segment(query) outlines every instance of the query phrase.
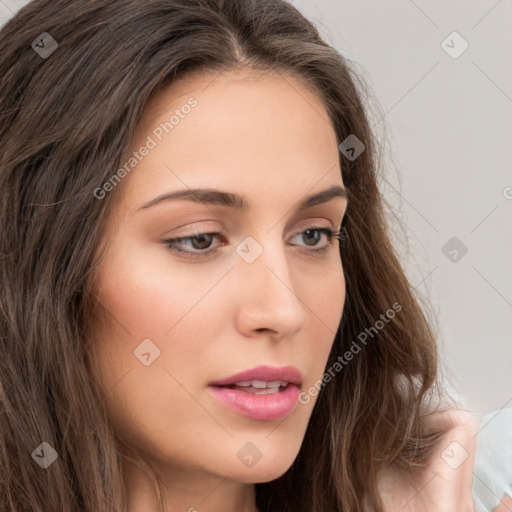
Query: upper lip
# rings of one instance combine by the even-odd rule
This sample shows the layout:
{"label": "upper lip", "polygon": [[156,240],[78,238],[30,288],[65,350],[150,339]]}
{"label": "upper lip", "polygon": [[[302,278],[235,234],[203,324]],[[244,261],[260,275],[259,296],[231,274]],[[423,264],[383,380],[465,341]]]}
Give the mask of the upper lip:
{"label": "upper lip", "polygon": [[256,380],[271,382],[274,381],[283,381],[300,386],[302,380],[302,376],[298,369],[293,366],[275,367],[263,365],[244,371],[240,372],[231,376],[208,383],[211,386],[220,386],[233,384],[237,382]]}

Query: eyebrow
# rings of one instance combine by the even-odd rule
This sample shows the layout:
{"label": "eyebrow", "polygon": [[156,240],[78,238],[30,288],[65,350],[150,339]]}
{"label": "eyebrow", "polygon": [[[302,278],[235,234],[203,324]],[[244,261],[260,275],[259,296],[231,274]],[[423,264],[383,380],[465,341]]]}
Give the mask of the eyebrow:
{"label": "eyebrow", "polygon": [[[145,209],[165,201],[176,200],[187,200],[203,204],[218,205],[233,208],[240,210],[248,210],[251,206],[250,202],[244,197],[237,194],[211,188],[193,189],[188,188],[169,193],[163,194],[142,205],[138,210]],[[339,186],[332,186],[329,188],[321,191],[307,197],[301,201],[295,210],[298,212],[319,204],[325,203],[334,198],[340,197],[348,200],[347,190]]]}

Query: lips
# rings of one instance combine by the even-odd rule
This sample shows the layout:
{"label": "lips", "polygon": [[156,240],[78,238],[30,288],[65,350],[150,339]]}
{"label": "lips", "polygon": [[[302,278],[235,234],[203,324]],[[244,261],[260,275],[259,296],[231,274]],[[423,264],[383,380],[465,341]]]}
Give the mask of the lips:
{"label": "lips", "polygon": [[238,373],[229,377],[211,382],[208,387],[213,396],[232,411],[255,420],[268,421],[278,420],[291,413],[296,407],[301,386],[302,377],[299,371],[293,366],[278,368],[266,366],[260,366],[250,370]]}
{"label": "lips", "polygon": [[266,366],[260,366],[241,372],[225,378],[214,381],[209,383],[210,386],[233,386],[235,385],[243,387],[251,386],[262,389],[268,387],[276,387],[276,383],[281,382],[294,384],[299,386],[301,385],[302,377],[298,369],[292,366],[286,366],[281,368]]}

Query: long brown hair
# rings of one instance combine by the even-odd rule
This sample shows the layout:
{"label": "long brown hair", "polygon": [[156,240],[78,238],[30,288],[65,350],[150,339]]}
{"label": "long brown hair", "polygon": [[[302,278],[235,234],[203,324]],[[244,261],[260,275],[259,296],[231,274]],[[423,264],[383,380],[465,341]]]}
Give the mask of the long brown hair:
{"label": "long brown hair", "polygon": [[[347,288],[345,306],[327,366],[332,369],[356,341],[361,351],[321,389],[300,451],[288,472],[274,481],[256,484],[257,504],[261,512],[354,512],[362,509],[363,497],[381,512],[377,483],[381,470],[392,465],[407,473],[424,464],[426,454],[439,437],[426,434],[422,422],[428,398],[438,386],[436,345],[431,323],[420,304],[422,300],[407,279],[392,244],[378,183],[381,167],[376,139],[369,125],[365,85],[354,64],[322,40],[316,27],[285,0],[35,0],[19,11],[1,30],[0,51],[0,411],[0,509],[5,512],[61,510],[67,512],[118,512],[126,508],[119,443],[107,418],[102,393],[90,370],[88,331],[94,319],[89,278],[98,263],[96,253],[107,218],[117,198],[116,190],[99,201],[93,193],[117,171],[150,96],[159,89],[190,72],[254,69],[285,71],[306,82],[324,103],[340,144],[352,133],[366,146],[355,160],[340,152],[344,182],[349,193],[349,205],[344,222],[346,239],[340,248]],[[48,449],[47,442],[59,457],[44,471],[35,460]],[[382,328],[375,327],[389,309],[394,310]]]}

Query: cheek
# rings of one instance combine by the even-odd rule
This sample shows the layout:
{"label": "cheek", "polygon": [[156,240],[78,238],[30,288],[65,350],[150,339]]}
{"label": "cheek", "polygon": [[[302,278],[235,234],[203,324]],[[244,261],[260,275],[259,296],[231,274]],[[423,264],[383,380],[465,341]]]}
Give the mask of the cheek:
{"label": "cheek", "polygon": [[[133,252],[130,258],[125,251],[123,257],[113,255],[105,261],[100,274],[100,286],[97,294],[103,307],[105,321],[98,322],[94,338],[95,360],[102,388],[105,392],[111,417],[118,430],[135,442],[136,432],[152,432],[158,440],[161,432],[163,440],[170,427],[179,430],[181,425],[201,424],[208,420],[207,415],[190,396],[200,392],[198,375],[206,375],[210,364],[206,349],[212,335],[211,328],[221,316],[222,303],[208,296],[209,291],[218,279],[217,272],[209,276],[200,276],[193,272],[176,269],[169,270],[171,264],[161,265],[157,259],[139,258]],[[176,416],[184,420],[177,423],[172,421]],[[195,381],[190,377],[196,375]]]}
{"label": "cheek", "polygon": [[312,373],[314,376],[314,380],[321,378],[326,366],[328,357],[333,345],[334,339],[341,320],[344,308],[346,293],[346,285],[342,267],[340,263],[340,266],[333,269],[323,276],[319,282],[323,283],[307,295],[308,299],[306,303],[309,311],[312,324],[311,333],[314,343],[309,346],[309,350],[314,366]]}
{"label": "cheek", "polygon": [[344,306],[346,290],[346,284],[342,262],[336,254],[333,261],[325,265],[324,269],[317,269],[314,275],[305,275],[302,286],[303,294],[305,298],[306,306],[309,312],[314,319],[324,325],[325,330],[330,330],[333,337],[341,319]]}
{"label": "cheek", "polygon": [[317,316],[317,319],[325,324],[326,330],[330,330],[333,337],[334,337],[343,313],[346,293],[346,285],[342,266],[340,262],[338,266],[326,272],[322,279],[322,286],[315,286],[315,291],[309,294],[314,300],[311,306],[311,314]]}
{"label": "cheek", "polygon": [[[207,294],[209,289],[217,278],[209,272],[196,271],[191,264],[181,263],[175,264],[164,248],[157,244],[148,248],[143,246],[138,251],[136,247],[141,241],[127,239],[127,242],[119,242],[115,252],[106,260],[101,272],[102,285],[99,294],[102,302],[130,336],[132,342],[154,337],[167,343],[170,338],[175,337],[175,333],[190,324],[190,318],[195,316],[195,308]],[[215,304],[209,303],[215,316]],[[200,326],[196,322],[195,329]]]}

